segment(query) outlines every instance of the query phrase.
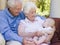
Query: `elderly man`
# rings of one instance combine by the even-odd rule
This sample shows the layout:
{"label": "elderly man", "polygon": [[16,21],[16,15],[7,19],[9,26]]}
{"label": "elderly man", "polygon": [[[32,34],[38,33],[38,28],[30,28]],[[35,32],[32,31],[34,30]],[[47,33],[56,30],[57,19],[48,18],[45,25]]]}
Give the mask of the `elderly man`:
{"label": "elderly man", "polygon": [[6,10],[0,11],[0,32],[4,37],[7,43],[5,44],[8,45],[23,45],[21,43],[25,44],[26,43],[33,43],[31,44],[35,45],[34,42],[27,41],[24,37],[24,40],[23,37],[19,36],[18,35],[17,31],[18,25],[20,20],[25,18],[24,14],[21,12],[22,7],[22,3],[21,0],[8,0],[7,4],[8,6],[8,8],[4,9]]}

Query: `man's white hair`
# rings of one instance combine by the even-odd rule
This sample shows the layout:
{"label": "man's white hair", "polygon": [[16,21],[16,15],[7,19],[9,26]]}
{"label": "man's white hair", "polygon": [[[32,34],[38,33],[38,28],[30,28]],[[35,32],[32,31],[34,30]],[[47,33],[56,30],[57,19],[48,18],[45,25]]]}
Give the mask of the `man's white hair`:
{"label": "man's white hair", "polygon": [[37,9],[37,6],[32,2],[28,2],[24,5],[23,10],[24,13],[30,13],[28,12],[32,9],[30,8],[33,8]]}
{"label": "man's white hair", "polygon": [[21,3],[22,3],[22,0],[8,0],[7,3],[8,7],[12,7],[16,6],[16,2]]}

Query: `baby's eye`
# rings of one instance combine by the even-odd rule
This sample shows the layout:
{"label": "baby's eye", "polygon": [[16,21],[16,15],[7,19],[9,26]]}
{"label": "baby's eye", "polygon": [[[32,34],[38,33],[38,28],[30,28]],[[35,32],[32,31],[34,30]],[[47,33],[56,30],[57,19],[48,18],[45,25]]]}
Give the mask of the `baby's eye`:
{"label": "baby's eye", "polygon": [[42,27],[45,28],[45,26]]}

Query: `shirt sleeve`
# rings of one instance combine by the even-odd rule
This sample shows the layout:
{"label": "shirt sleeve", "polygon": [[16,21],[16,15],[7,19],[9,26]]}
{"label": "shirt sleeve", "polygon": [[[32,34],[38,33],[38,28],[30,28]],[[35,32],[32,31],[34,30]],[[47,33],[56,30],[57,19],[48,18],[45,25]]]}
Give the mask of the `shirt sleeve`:
{"label": "shirt sleeve", "polygon": [[[26,28],[24,20],[23,22],[21,21],[18,27],[18,33],[20,36],[27,37],[33,37],[34,35],[33,31],[32,33],[30,32],[26,32]],[[27,28],[27,30],[28,30],[28,29]]]}
{"label": "shirt sleeve", "polygon": [[0,15],[0,33],[2,33],[6,41],[7,40],[8,41],[13,40],[21,42],[23,41],[23,38],[19,36],[17,36],[19,35],[15,33],[11,30],[7,20],[6,17]]}

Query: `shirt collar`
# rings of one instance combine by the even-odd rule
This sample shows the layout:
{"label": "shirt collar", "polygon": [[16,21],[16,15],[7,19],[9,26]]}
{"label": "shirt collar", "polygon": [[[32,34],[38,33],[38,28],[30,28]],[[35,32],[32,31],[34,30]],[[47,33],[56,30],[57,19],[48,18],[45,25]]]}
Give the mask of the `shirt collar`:
{"label": "shirt collar", "polygon": [[[25,21],[32,23],[28,18],[25,18]],[[38,21],[36,18],[36,16],[34,22]]]}
{"label": "shirt collar", "polygon": [[12,18],[16,17],[14,16],[9,12],[8,8],[7,7],[5,10],[5,11],[8,16]]}

